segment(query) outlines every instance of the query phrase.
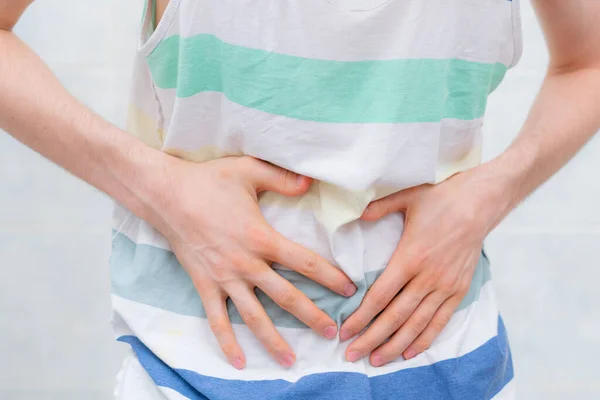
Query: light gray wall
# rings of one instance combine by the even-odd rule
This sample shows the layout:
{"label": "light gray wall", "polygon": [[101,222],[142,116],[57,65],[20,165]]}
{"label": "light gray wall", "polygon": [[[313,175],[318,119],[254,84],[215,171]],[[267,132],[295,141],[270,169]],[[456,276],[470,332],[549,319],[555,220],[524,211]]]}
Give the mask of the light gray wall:
{"label": "light gray wall", "polygon": [[[2,133],[0,137],[0,272],[0,391],[0,399],[110,399],[113,382],[126,346],[114,342],[110,331],[107,258],[109,253],[110,200],[93,189],[69,175]],[[521,399],[600,399],[600,372],[596,362],[600,357],[600,291],[596,289],[600,276],[597,250],[600,246],[600,181],[596,173],[600,167],[600,138],[595,139],[569,165],[520,207],[490,237],[487,244],[492,261],[499,302],[510,334]],[[131,62],[141,10],[141,1],[37,0],[15,30],[47,63],[71,92],[106,118],[118,123],[124,121]],[[487,159],[502,151],[514,137],[541,82],[547,57],[541,33],[528,3],[523,4],[525,55],[491,99],[485,127],[485,152]]]}
{"label": "light gray wall", "polygon": [[[3,277],[0,283],[0,400],[66,400],[85,399],[96,400],[112,398],[114,376],[120,367],[126,346],[114,341],[109,322],[110,314],[108,267],[107,263],[110,247],[111,202],[107,197],[63,171],[5,134],[0,133],[0,269]],[[132,57],[136,48],[136,32],[140,23],[142,1],[102,0],[38,0],[31,6],[17,26],[16,33],[39,54],[72,93],[103,116],[116,123],[122,123],[127,109]]]}

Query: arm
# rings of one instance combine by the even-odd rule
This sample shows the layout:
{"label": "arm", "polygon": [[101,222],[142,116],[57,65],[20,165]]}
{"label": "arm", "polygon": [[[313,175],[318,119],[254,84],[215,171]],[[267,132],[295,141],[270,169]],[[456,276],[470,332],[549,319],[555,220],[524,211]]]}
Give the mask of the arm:
{"label": "arm", "polygon": [[[359,309],[341,326],[340,338],[347,339],[361,331],[379,312],[383,311],[365,333],[349,345],[346,355],[351,362],[371,353],[371,363],[377,367],[402,356],[408,359],[426,350],[450,319],[469,287],[484,238],[503,218],[527,196],[563,166],[600,128],[600,2],[584,0],[535,0],[535,5],[545,33],[551,57],[547,75],[527,120],[517,138],[506,151],[494,159],[475,168],[456,175],[437,185],[425,185],[405,190],[372,203],[364,213],[363,219],[375,220],[391,212],[405,211],[406,215],[404,234],[387,268],[369,291]],[[382,344],[389,337],[389,342]]]}
{"label": "arm", "polygon": [[501,198],[505,205],[503,212],[491,219],[492,225],[489,230],[499,223],[515,206],[567,163],[600,128],[600,24],[600,3],[583,0],[565,2],[558,0],[534,0],[534,4],[547,40],[550,56],[550,62],[547,74],[538,96],[518,137],[504,153],[481,168],[483,177],[484,171],[490,174],[490,179],[502,182],[501,189],[504,193],[497,193],[495,197]]}
{"label": "arm", "polygon": [[0,1],[0,89],[0,126],[20,141],[116,199],[132,210],[147,217],[152,213],[150,201],[153,197],[152,186],[148,180],[149,175],[164,176],[164,164],[167,156],[144,145],[134,138],[107,122],[87,108],[67,92],[40,59],[21,41],[11,31],[19,16],[32,1]]}
{"label": "arm", "polygon": [[245,357],[235,338],[224,301],[230,296],[245,322],[278,362],[287,367],[294,364],[294,352],[278,333],[254,293],[257,286],[278,304],[326,338],[332,339],[337,333],[336,323],[290,283],[270,268],[269,261],[279,262],[343,295],[352,295],[356,289],[348,277],[321,257],[281,236],[263,218],[257,203],[257,192],[271,190],[287,195],[300,195],[310,187],[310,179],[249,157],[230,157],[199,164],[183,161],[148,147],[122,130],[110,124],[80,103],[66,91],[39,58],[10,31],[31,0],[0,0],[0,127],[28,146],[119,201],[138,216],[146,220],[163,234],[198,290],[207,314],[210,325],[228,360],[237,368],[244,368]]}

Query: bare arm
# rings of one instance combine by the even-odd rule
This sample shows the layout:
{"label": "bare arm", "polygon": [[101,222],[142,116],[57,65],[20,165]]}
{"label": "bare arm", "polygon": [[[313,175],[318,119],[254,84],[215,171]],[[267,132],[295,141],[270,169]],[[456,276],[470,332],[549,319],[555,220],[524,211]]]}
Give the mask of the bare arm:
{"label": "bare arm", "polygon": [[503,182],[502,186],[505,211],[492,220],[495,226],[517,204],[562,167],[600,128],[600,23],[600,2],[583,0],[568,1],[554,0],[535,0],[534,4],[545,33],[550,53],[550,62],[545,80],[528,117],[518,137],[505,152],[482,168],[490,174],[490,178]]}
{"label": "bare arm", "polygon": [[332,339],[337,333],[336,323],[290,283],[270,268],[269,262],[279,262],[342,295],[351,296],[357,289],[346,275],[318,255],[284,238],[265,222],[257,203],[257,193],[266,189],[291,196],[304,193],[310,185],[310,179],[249,157],[225,158],[201,164],[195,164],[172,157],[151,148],[101,118],[72,97],[37,56],[10,31],[31,0],[0,0],[0,127],[28,146],[119,201],[134,213],[149,222],[163,234],[196,287],[204,305],[210,325],[229,362],[237,368],[244,368],[245,357],[234,336],[225,301],[230,297],[248,326],[276,360],[287,368],[295,362],[294,352],[279,334],[254,293],[257,286],[278,304],[326,338]]}
{"label": "bare arm", "polygon": [[101,118],[79,102],[64,89],[52,73],[32,51],[10,31],[21,14],[32,1],[0,1],[0,90],[0,126],[20,141],[71,172],[105,192],[139,214],[151,218],[152,185],[147,179],[150,174],[164,175],[164,164],[167,156],[150,148]]}
{"label": "bare arm", "polygon": [[600,129],[600,6],[600,2],[588,0],[534,0],[545,33],[551,57],[547,75],[527,120],[517,138],[505,152],[489,162],[454,176],[438,185],[425,185],[405,190],[372,203],[364,213],[363,219],[375,220],[389,213],[401,211],[406,212],[406,224],[403,236],[386,270],[369,291],[358,310],[341,326],[340,338],[347,339],[358,333],[383,310],[366,332],[349,345],[346,355],[352,361],[371,354],[371,363],[377,367],[400,357],[411,358],[428,348],[450,319],[468,290],[484,238],[521,201],[557,171]]}

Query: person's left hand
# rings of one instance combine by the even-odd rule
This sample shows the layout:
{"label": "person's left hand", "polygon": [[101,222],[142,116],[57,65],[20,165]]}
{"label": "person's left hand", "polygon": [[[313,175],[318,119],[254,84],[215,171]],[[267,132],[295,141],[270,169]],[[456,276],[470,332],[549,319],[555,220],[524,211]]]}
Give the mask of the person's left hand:
{"label": "person's left hand", "polygon": [[398,192],[371,203],[362,215],[361,219],[373,221],[393,212],[405,212],[404,231],[399,244],[385,270],[368,291],[360,306],[343,324],[340,331],[340,340],[346,340],[359,333],[377,316],[371,326],[348,346],[345,358],[353,362],[371,353],[370,359],[372,366],[381,366],[396,359],[401,355],[409,359],[427,349],[451,318],[455,310],[467,292],[482,249],[483,239],[496,223],[496,216],[504,212],[505,205],[491,199],[490,193],[498,194],[498,189],[487,179],[474,171],[478,168],[454,176],[437,185],[422,185]]}

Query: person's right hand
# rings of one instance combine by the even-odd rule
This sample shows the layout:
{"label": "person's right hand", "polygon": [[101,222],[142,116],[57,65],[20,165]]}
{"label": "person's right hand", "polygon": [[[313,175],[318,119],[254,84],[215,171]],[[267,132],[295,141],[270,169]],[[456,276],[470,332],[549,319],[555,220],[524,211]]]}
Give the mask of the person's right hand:
{"label": "person's right hand", "polygon": [[223,158],[203,163],[193,163],[173,158],[167,174],[172,177],[164,194],[161,215],[150,220],[167,239],[176,256],[192,280],[202,300],[210,326],[224,354],[233,366],[240,369],[246,365],[245,356],[235,337],[226,307],[226,298],[231,298],[245,323],[280,364],[289,368],[295,361],[295,354],[278,332],[253,291],[257,286],[278,304],[322,336],[332,340],[337,334],[337,324],[304,294],[270,267],[270,262],[277,262],[323,285],[341,295],[352,296],[357,288],[344,273],[317,254],[285,238],[269,225],[260,212],[256,195],[262,191],[273,191],[291,197],[305,193],[311,184],[311,179],[248,156]]}

